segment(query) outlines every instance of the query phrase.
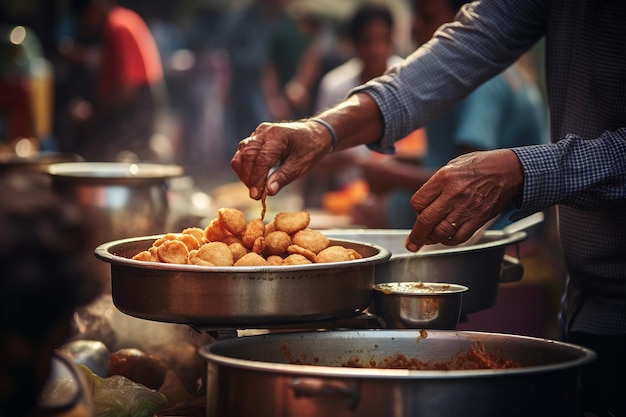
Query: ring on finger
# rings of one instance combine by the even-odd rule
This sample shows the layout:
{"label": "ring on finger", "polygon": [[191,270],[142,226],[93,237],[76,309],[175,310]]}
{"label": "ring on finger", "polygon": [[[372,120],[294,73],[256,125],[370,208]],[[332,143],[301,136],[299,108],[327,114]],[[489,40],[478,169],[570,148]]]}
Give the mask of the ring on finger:
{"label": "ring on finger", "polygon": [[448,240],[451,240],[456,233],[458,226],[456,222],[451,222],[446,219],[446,221],[454,230],[452,234],[448,235]]}

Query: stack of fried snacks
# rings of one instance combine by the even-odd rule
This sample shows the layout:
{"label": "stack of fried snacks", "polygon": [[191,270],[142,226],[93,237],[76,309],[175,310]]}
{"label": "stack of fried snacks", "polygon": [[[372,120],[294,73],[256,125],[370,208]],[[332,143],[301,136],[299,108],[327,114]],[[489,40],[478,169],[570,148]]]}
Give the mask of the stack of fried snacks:
{"label": "stack of fried snacks", "polygon": [[210,266],[279,266],[318,263],[339,262],[358,259],[362,257],[356,250],[337,245],[330,245],[329,239],[320,231],[309,229],[310,214],[306,211],[277,213],[273,220],[266,224],[259,218],[247,222],[244,213],[240,210],[232,208],[220,208],[217,215],[205,229],[194,227],[185,229],[180,233],[169,233],[156,240],[150,248],[135,255],[132,259],[141,261]]}

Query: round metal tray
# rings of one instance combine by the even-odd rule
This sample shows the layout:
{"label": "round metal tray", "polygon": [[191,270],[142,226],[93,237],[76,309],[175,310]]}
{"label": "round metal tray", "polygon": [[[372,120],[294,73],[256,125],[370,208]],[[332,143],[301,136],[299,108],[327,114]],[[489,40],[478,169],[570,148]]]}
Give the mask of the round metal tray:
{"label": "round metal tray", "polygon": [[117,308],[127,314],[144,319],[219,328],[259,328],[275,325],[306,323],[352,317],[363,311],[372,303],[375,266],[388,260],[392,256],[388,250],[378,245],[347,240],[331,239],[331,244],[356,249],[364,258],[351,261],[332,263],[286,266],[242,267],[211,267],[191,265],[178,265],[137,261],[130,259],[135,254],[150,247],[161,235],[116,240],[99,246],[94,250],[97,258],[111,264],[111,281],[112,299]]}

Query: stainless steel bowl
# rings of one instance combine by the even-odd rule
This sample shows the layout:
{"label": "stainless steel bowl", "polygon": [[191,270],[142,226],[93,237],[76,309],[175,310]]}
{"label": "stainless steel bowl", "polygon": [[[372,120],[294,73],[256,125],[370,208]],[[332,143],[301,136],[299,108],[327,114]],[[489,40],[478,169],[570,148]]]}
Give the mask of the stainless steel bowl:
{"label": "stainless steel bowl", "polygon": [[506,247],[522,241],[528,236],[525,231],[509,233],[504,231],[487,231],[480,241],[472,245],[414,253],[405,249],[405,242],[411,230],[397,229],[338,229],[323,231],[330,238],[356,240],[383,246],[392,253],[390,260],[376,267],[375,283],[407,281],[448,282],[453,278],[455,283],[467,286],[469,290],[463,297],[462,315],[487,309],[496,304],[499,283],[517,281],[522,278],[523,270],[520,260],[505,254]]}
{"label": "stainless steel bowl", "polygon": [[468,291],[468,287],[456,284],[440,283],[408,282],[392,282],[388,283],[381,283],[374,286],[374,300],[375,312],[382,321],[385,328],[396,329],[434,329],[453,330],[457,325],[460,318],[463,293]]}
{"label": "stainless steel bowl", "polygon": [[391,255],[389,251],[376,245],[344,240],[331,239],[331,243],[354,249],[362,255],[363,259],[341,262],[286,266],[238,267],[214,267],[191,265],[178,265],[138,261],[129,259],[137,253],[148,248],[161,235],[117,240],[96,247],[96,257],[111,264],[111,280],[113,303],[124,313],[145,319],[195,325],[205,328],[262,328],[291,323],[309,323],[319,321],[352,317],[365,310],[372,303],[375,265],[386,261]]}

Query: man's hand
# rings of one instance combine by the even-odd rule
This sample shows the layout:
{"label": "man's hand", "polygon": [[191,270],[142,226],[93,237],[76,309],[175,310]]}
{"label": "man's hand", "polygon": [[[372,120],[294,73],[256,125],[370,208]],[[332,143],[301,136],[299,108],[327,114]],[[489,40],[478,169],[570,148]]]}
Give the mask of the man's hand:
{"label": "man's hand", "polygon": [[435,173],[411,198],[411,204],[418,215],[416,222],[407,240],[407,248],[412,251],[416,251],[424,245],[434,243],[459,244],[470,238],[477,229],[502,211],[507,204],[516,196],[523,192],[523,172],[520,162],[513,151],[505,149],[491,151],[470,153],[456,158]]}
{"label": "man's hand", "polygon": [[250,189],[250,198],[259,199],[264,195],[274,195],[285,186],[303,175],[308,171],[331,150],[332,140],[327,129],[318,123],[306,120],[286,123],[264,123],[258,126],[251,136],[241,141],[236,152],[231,161],[231,167],[241,180]]}

